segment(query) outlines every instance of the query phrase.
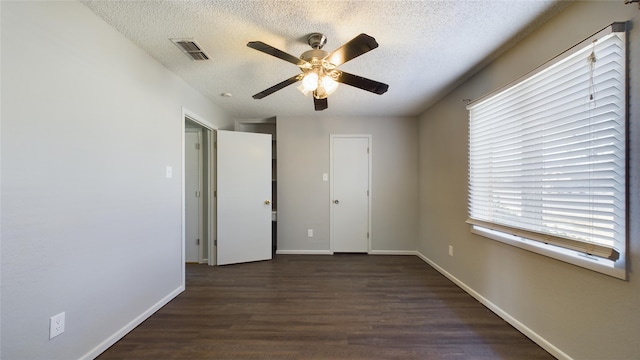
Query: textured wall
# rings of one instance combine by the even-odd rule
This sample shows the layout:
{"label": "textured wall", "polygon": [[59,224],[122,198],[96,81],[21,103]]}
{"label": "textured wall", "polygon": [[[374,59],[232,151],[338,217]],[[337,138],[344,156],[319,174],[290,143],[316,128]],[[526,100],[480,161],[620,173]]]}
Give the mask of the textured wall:
{"label": "textured wall", "polygon": [[[552,57],[615,21],[638,20],[638,4],[624,5],[622,1],[576,2],[494,61],[423,114],[419,122],[420,204],[420,238],[418,249],[422,254],[534,333],[559,350],[558,355],[581,359],[635,359],[640,353],[640,343],[636,340],[640,329],[640,312],[636,309],[640,301],[640,282],[636,268],[640,260],[639,188],[640,182],[640,87],[640,31],[636,23],[629,36],[630,52],[630,132],[631,136],[630,249],[631,274],[628,282],[604,275],[471,234],[465,222],[467,215],[467,166],[468,116],[463,99],[477,98],[525,74]],[[448,245],[454,245],[455,257],[448,257]]]}
{"label": "textured wall", "polygon": [[[6,359],[77,359],[90,352],[148,310],[176,294],[183,285],[181,225],[182,106],[223,128],[232,126],[230,120],[207,100],[80,4],[73,2],[3,2],[1,6],[2,39],[1,238],[1,358]],[[64,311],[66,315],[66,332],[52,340],[48,338],[49,317]],[[173,179],[165,178],[165,166],[173,166]]]}

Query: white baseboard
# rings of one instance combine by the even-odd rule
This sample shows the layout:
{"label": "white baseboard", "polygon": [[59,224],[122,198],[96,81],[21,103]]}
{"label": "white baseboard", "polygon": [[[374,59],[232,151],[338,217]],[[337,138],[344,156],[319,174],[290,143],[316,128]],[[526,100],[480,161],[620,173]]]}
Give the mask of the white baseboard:
{"label": "white baseboard", "polygon": [[103,352],[118,341],[148,318],[174,298],[185,290],[185,286],[183,284],[141,314],[115,333],[80,358],[80,360],[89,360],[94,359]]}
{"label": "white baseboard", "polygon": [[331,255],[334,253],[328,250],[276,250],[276,254],[289,255]]}
{"label": "white baseboard", "polygon": [[443,275],[449,279],[489,309],[522,333],[556,358],[562,360],[572,360],[572,358],[538,334],[499,307],[484,297],[467,285],[448,272],[425,256],[421,252],[416,252],[416,255]]}
{"label": "white baseboard", "polygon": [[[275,254],[290,255],[331,255],[334,253],[329,250],[277,250]],[[419,253],[417,251],[399,250],[372,250],[367,254],[376,255],[408,255],[419,256]]]}
{"label": "white baseboard", "polygon": [[409,255],[418,256],[418,252],[416,251],[400,250],[371,250],[368,254],[375,255]]}

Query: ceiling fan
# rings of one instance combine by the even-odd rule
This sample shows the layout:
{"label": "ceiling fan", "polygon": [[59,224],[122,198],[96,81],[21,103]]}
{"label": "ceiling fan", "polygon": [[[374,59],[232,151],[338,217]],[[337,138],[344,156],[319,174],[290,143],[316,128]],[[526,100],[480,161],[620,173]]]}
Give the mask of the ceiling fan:
{"label": "ceiling fan", "polygon": [[339,82],[381,95],[388,90],[389,85],[335,69],[340,65],[378,47],[378,44],[374,38],[365,34],[360,34],[331,53],[321,49],[326,44],[327,38],[322,33],[313,33],[308,36],[308,43],[313,49],[305,52],[298,58],[260,41],[249,42],[246,46],[276,57],[294,64],[300,68],[301,73],[283,81],[263,91],[253,95],[253,99],[261,99],[298,81],[303,81],[299,88],[304,94],[313,93],[315,111],[325,110],[328,106],[327,97],[336,90]]}

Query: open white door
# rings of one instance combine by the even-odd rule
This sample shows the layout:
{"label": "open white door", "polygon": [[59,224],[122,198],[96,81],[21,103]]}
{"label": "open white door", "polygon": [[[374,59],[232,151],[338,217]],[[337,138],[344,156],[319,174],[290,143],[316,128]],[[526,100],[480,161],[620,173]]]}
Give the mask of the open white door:
{"label": "open white door", "polygon": [[217,264],[222,265],[263,260],[272,259],[271,204],[271,135],[228,131],[217,131]]}

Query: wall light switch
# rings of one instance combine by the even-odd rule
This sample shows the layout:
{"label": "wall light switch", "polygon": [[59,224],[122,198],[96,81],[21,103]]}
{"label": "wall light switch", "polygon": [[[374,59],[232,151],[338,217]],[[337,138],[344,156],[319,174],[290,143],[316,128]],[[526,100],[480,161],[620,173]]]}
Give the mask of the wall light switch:
{"label": "wall light switch", "polygon": [[326,181],[324,182],[328,181],[328,175],[327,173],[323,173],[322,177],[323,181]]}
{"label": "wall light switch", "polygon": [[166,178],[172,178],[172,167],[170,166],[166,166]]}
{"label": "wall light switch", "polygon": [[313,229],[308,229],[308,237],[313,237]]}

